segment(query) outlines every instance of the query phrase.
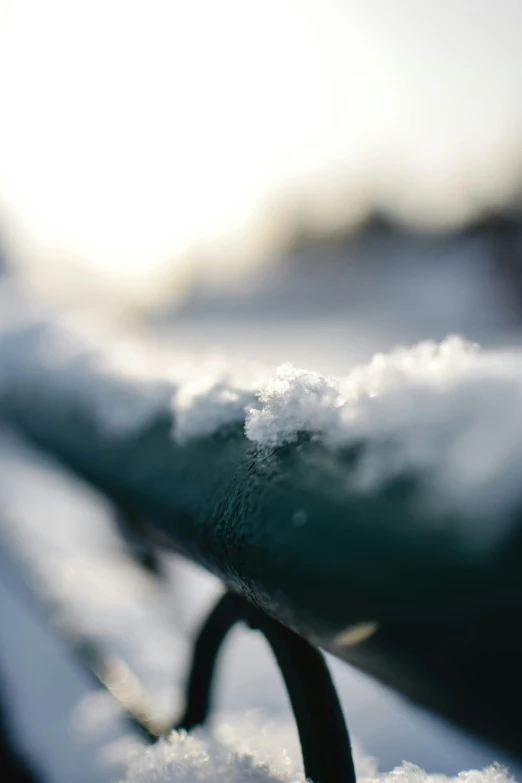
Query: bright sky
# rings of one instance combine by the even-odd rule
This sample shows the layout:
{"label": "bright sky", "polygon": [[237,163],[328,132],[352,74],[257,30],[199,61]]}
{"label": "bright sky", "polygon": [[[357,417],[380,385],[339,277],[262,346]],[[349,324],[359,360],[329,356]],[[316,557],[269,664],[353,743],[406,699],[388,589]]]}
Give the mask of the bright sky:
{"label": "bright sky", "polygon": [[484,208],[511,198],[522,178],[522,4],[517,0],[275,0],[35,0],[0,0],[0,217],[8,247],[28,274],[47,287],[93,283],[141,304],[170,294],[196,275],[217,282],[285,245],[298,222],[321,234],[358,220],[374,205],[417,225],[454,226]]}

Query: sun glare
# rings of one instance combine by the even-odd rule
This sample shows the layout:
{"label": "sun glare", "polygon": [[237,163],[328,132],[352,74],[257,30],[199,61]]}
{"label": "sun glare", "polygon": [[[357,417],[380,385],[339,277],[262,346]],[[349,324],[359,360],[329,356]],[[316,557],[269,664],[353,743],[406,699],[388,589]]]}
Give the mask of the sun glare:
{"label": "sun glare", "polygon": [[[435,7],[429,2],[390,4],[383,0],[254,0],[129,1],[3,0],[1,21],[0,82],[0,218],[9,250],[28,274],[52,289],[55,269],[74,269],[69,280],[81,273],[144,304],[172,294],[195,276],[206,276],[214,285],[237,274],[244,265],[266,259],[288,243],[297,224],[315,233],[326,234],[362,219],[374,205],[420,225],[444,226],[458,223],[490,203],[503,202],[517,189],[521,173],[522,103],[522,59],[514,31],[522,13],[510,0],[497,3],[459,1],[445,17],[445,0]],[[471,9],[475,17],[471,31],[468,22]]]}

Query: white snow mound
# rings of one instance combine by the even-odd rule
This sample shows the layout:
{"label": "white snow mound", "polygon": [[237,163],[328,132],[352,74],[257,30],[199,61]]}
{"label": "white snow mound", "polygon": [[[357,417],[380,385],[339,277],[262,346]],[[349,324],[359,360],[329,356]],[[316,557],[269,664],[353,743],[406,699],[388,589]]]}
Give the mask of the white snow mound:
{"label": "white snow mound", "polygon": [[368,364],[355,367],[343,378],[328,377],[284,363],[274,374],[251,372],[245,384],[242,375],[221,367],[216,374],[208,371],[179,384],[173,400],[175,419],[174,437],[179,441],[211,433],[227,422],[243,422],[246,437],[260,447],[272,448],[296,441],[303,431],[332,449],[360,444],[365,445],[350,480],[351,491],[373,494],[393,479],[412,474],[420,477],[431,501],[446,511],[464,513],[473,518],[508,517],[522,499],[522,351],[485,351],[461,338],[452,335],[440,343],[428,340],[410,348],[398,347],[386,355],[377,353]]}

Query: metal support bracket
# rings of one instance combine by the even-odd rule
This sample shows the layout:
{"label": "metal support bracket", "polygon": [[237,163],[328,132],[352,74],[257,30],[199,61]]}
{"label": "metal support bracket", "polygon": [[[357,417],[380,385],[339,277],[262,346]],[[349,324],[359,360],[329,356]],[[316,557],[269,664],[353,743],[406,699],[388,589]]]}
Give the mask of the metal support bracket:
{"label": "metal support bracket", "polygon": [[187,699],[185,713],[175,728],[188,730],[204,723],[210,713],[212,684],[216,661],[221,646],[228,632],[237,622],[244,622],[264,635],[274,654],[284,679],[296,721],[301,744],[305,776],[316,783],[355,783],[356,779],[349,736],[335,687],[322,654],[308,642],[235,594],[226,592],[211,612],[203,626],[196,641],[187,691]]}

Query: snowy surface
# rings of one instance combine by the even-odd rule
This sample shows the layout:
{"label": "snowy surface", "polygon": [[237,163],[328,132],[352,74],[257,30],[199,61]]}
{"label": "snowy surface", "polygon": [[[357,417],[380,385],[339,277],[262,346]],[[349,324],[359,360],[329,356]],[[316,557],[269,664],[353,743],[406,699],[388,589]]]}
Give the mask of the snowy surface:
{"label": "snowy surface", "polygon": [[[155,345],[152,354],[143,343],[103,337],[101,328],[95,336],[83,325],[66,318],[58,326],[28,319],[30,325],[5,329],[0,335],[1,376],[0,393],[15,394],[17,389],[38,388],[38,402],[70,399],[92,412],[92,423],[102,431],[120,434],[139,430],[171,408],[174,438],[180,445],[190,438],[205,436],[232,422],[244,422],[245,436],[260,447],[274,447],[294,441],[304,431],[333,449],[364,443],[363,452],[349,480],[353,492],[373,493],[394,478],[414,473],[421,478],[422,501],[431,505],[435,513],[453,511],[473,520],[500,519],[494,534],[503,535],[502,521],[511,518],[521,499],[522,420],[518,414],[522,400],[522,352],[518,348],[480,350],[477,345],[456,336],[439,342],[427,341],[377,354],[363,365],[347,361],[345,374],[328,375],[286,364],[275,369],[250,361],[226,361],[213,357],[189,357]],[[486,536],[494,530],[491,525],[480,526]]]}
{"label": "snowy surface", "polygon": [[[134,783],[149,781],[153,770],[158,776],[158,781],[233,781],[237,783],[287,782],[304,780],[298,739],[295,727],[287,720],[279,718],[271,718],[259,711],[247,711],[246,713],[225,715],[216,722],[211,733],[204,729],[198,729],[188,735],[184,732],[171,734],[146,753],[139,753],[131,763],[125,780]],[[358,775],[365,778],[376,773],[377,767],[375,759],[364,755],[357,746],[354,750],[355,762]]]}
{"label": "snowy surface", "polygon": [[[522,446],[522,420],[519,414],[522,402],[522,353],[518,351],[481,351],[478,346],[458,337],[450,337],[440,343],[425,341],[410,348],[397,347],[388,354],[377,353],[368,363],[353,367],[345,377],[326,376],[284,364],[271,376],[242,373],[226,368],[201,366],[188,383],[182,382],[174,394],[174,437],[181,443],[189,437],[201,437],[232,421],[243,422],[246,436],[259,446],[275,447],[294,442],[303,431],[334,449],[363,443],[363,452],[349,481],[353,492],[373,493],[395,478],[412,474],[422,477],[422,501],[429,501],[436,511],[455,510],[476,521],[508,519],[520,504],[522,483],[519,469]],[[492,526],[481,526],[485,536],[492,532]],[[495,535],[502,535],[502,524],[495,527]]]}
{"label": "snowy surface", "polygon": [[[222,783],[304,783],[304,774],[296,762],[299,752],[297,744],[286,737],[287,727],[261,722],[253,726],[248,718],[240,724],[226,724],[219,726],[217,733],[218,742],[203,732],[188,736],[183,733],[173,735],[161,741],[151,750],[138,754],[131,763],[124,783],[149,783],[153,780],[163,783],[197,783],[211,780]],[[359,781],[379,781],[383,783],[442,783],[457,780],[461,783],[510,783],[512,779],[507,770],[497,765],[493,765],[481,771],[475,770],[462,773],[456,778],[448,778],[443,775],[429,775],[419,767],[405,762],[388,774],[379,774],[373,759],[361,757],[356,755],[356,773]],[[286,750],[280,750],[282,741]]]}
{"label": "snowy surface", "polygon": [[[368,364],[354,367],[345,378],[324,377],[314,371],[297,369],[290,364],[282,365],[277,371],[275,377],[267,381],[257,392],[258,407],[251,406],[246,412],[245,433],[249,439],[259,444],[276,447],[296,441],[300,433],[308,432],[334,444],[349,445],[368,436],[370,425],[377,437],[384,435],[391,425],[390,418],[394,418],[397,431],[404,427],[404,417],[395,418],[399,410],[420,408],[419,415],[429,419],[431,412],[429,403],[415,406],[415,400],[411,400],[412,388],[428,388],[443,396],[456,384],[473,363],[477,347],[454,336],[439,344],[432,342],[421,343],[411,348],[397,348],[387,355],[381,353],[374,356]],[[395,410],[388,412],[390,396],[396,396]],[[453,400],[449,399],[445,411],[449,415],[453,415]],[[379,415],[376,404],[384,402],[385,410]]]}

